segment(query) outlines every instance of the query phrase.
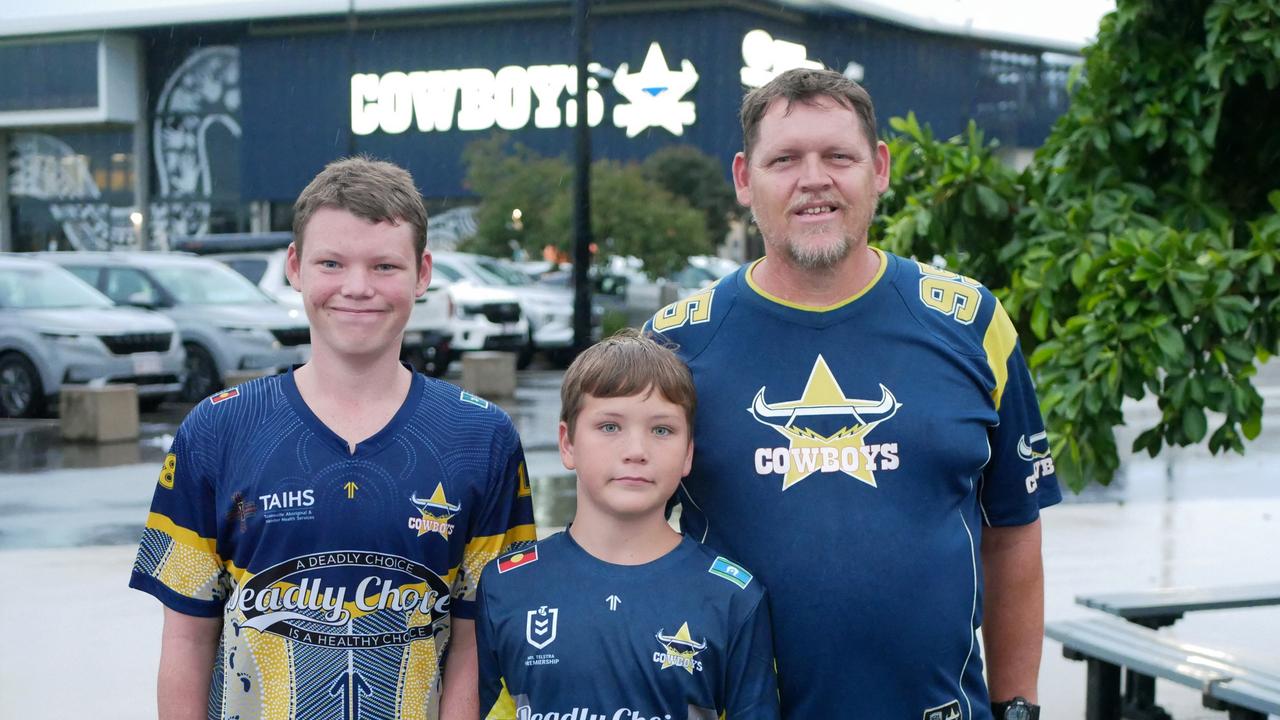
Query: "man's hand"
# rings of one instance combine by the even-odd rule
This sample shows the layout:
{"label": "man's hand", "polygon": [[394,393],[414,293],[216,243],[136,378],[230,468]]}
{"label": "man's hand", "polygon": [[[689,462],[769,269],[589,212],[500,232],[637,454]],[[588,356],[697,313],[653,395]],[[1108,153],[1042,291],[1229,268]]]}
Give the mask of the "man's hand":
{"label": "man's hand", "polygon": [[1044,582],[1041,549],[1041,522],[1037,520],[1026,526],[984,527],[981,551],[985,581],[983,632],[990,697],[994,703],[1020,696],[1037,704],[1037,682],[1042,650],[1044,622]]}
{"label": "man's hand", "polygon": [[477,720],[480,716],[478,678],[479,674],[477,652],[475,620],[453,617],[450,644],[447,652],[440,707],[440,720]]}
{"label": "man's hand", "polygon": [[205,720],[208,716],[208,699],[213,666],[222,625],[221,618],[206,618],[187,615],[165,607],[160,664],[158,679],[158,714],[160,720]]}

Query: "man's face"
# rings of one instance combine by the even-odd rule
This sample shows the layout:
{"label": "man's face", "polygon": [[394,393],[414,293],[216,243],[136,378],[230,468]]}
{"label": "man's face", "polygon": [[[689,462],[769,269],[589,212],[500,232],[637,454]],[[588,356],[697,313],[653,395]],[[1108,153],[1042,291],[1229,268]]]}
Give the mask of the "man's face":
{"label": "man's face", "polygon": [[879,195],[888,187],[889,157],[887,146],[881,142],[871,148],[857,113],[825,95],[788,105],[785,99],[774,100],[763,115],[750,159],[740,152],[735,158],[733,172],[738,201],[751,209],[764,240],[767,254],[803,269],[830,269],[864,244]]}
{"label": "man's face", "polygon": [[426,291],[430,278],[431,265],[429,252],[424,254],[420,268],[415,255],[412,227],[407,224],[371,223],[340,209],[320,208],[306,225],[302,253],[292,243],[288,249],[287,272],[291,284],[301,292],[310,324],[313,354],[333,353],[352,358],[376,357],[386,353],[399,354],[402,334],[416,298]]}
{"label": "man's face", "polygon": [[578,480],[578,511],[625,520],[662,512],[680,481],[691,470],[692,440],[684,410],[655,390],[627,397],[603,398],[586,395],[571,434],[565,422],[560,424],[559,443],[562,460],[566,468],[577,472]]}

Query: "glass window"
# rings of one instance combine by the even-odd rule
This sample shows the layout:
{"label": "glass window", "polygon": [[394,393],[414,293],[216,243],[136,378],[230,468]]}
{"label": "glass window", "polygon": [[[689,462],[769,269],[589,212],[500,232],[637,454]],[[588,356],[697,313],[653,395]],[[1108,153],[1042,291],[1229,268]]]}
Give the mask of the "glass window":
{"label": "glass window", "polygon": [[141,272],[132,268],[106,268],[104,278],[104,286],[106,295],[118,304],[154,307],[160,303],[161,295],[153,283]]}
{"label": "glass window", "polygon": [[111,307],[111,301],[72,274],[60,268],[25,268],[19,269],[0,269],[0,308],[27,309],[43,309],[85,307],[92,308]]}
{"label": "glass window", "polygon": [[181,304],[257,304],[271,301],[266,295],[240,274],[216,261],[209,261],[209,265],[172,265],[152,268],[151,274],[161,286]]}
{"label": "glass window", "polygon": [[258,285],[265,273],[267,266],[266,260],[255,258],[237,258],[225,261],[227,265],[253,283]]}

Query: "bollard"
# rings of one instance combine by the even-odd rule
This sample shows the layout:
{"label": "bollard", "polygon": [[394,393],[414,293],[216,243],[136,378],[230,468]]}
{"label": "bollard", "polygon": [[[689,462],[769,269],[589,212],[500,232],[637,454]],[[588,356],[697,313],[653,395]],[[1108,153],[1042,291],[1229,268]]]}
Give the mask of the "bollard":
{"label": "bollard", "polygon": [[112,385],[90,386],[67,385],[61,388],[59,395],[59,409],[61,438],[71,441],[85,441],[101,443],[135,439],[139,437],[139,413],[136,386],[132,384],[114,384]]}
{"label": "bollard", "polygon": [[495,401],[514,397],[516,386],[516,354],[510,352],[480,351],[465,353],[462,358],[462,387],[475,395]]}

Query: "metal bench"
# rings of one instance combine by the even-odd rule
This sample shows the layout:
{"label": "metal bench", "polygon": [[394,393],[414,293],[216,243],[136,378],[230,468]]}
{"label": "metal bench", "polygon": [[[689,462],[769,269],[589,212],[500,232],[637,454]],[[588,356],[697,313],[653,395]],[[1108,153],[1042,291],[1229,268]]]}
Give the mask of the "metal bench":
{"label": "metal bench", "polygon": [[[1255,607],[1280,604],[1280,583],[1212,587],[1168,588],[1129,592],[1076,596],[1076,603],[1100,610],[1149,628],[1156,629],[1172,625],[1188,612]],[[1135,720],[1171,720],[1169,715],[1156,704],[1154,679],[1130,671],[1126,673],[1124,688],[1125,696],[1123,716]]]}
{"label": "metal bench", "polygon": [[1132,592],[1076,596],[1076,602],[1151,628],[1158,628],[1172,625],[1186,613],[1195,611],[1280,605],[1280,583],[1261,584],[1206,588],[1171,588]]}
{"label": "metal bench", "polygon": [[1086,720],[1120,720],[1124,706],[1121,694],[1121,670],[1152,681],[1160,678],[1199,690],[1206,707],[1227,712],[1230,720],[1266,720],[1268,713],[1280,714],[1280,667],[1271,667],[1224,652],[1178,640],[1137,624],[1103,616],[1093,618],[1053,622],[1046,626],[1045,635],[1063,644],[1063,655],[1069,659],[1088,662]]}

